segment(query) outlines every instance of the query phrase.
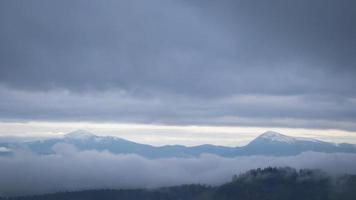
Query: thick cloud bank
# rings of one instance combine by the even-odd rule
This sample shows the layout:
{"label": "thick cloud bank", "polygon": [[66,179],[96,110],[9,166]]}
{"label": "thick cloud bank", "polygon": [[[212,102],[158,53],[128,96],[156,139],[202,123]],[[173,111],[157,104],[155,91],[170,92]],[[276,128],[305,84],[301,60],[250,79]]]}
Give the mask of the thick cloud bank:
{"label": "thick cloud bank", "polygon": [[81,121],[199,125],[225,125],[316,128],[356,130],[356,25],[356,0],[269,0],[203,0],[119,0],[94,1],[76,0],[48,1],[1,0],[0,8],[0,121]]}
{"label": "thick cloud bank", "polygon": [[226,158],[211,155],[203,155],[197,158],[172,158],[151,160],[135,155],[115,155],[107,152],[87,151],[78,152],[74,147],[65,144],[61,144],[54,147],[56,154],[43,156],[36,155],[26,152],[18,152],[14,157],[0,157],[0,195],[19,195],[74,190],[109,188],[150,188],[183,184],[196,183],[210,184],[214,185],[223,183],[230,180],[233,174],[238,174],[250,169],[259,167],[276,166],[288,166],[296,168],[318,168],[333,174],[352,173],[356,173],[356,154],[342,154],[338,153],[332,154],[309,152],[304,153],[297,156],[285,157],[250,156],[246,157]]}

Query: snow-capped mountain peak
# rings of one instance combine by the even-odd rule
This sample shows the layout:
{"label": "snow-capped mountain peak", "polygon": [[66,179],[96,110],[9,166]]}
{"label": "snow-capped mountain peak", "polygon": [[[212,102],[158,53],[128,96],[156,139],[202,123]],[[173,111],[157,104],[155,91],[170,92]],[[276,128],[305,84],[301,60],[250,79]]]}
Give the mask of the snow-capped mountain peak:
{"label": "snow-capped mountain peak", "polygon": [[281,134],[277,132],[272,131],[268,131],[264,133],[258,137],[256,138],[258,139],[262,139],[271,141],[280,142],[289,143],[293,143],[296,139],[292,137]]}
{"label": "snow-capped mountain peak", "polygon": [[95,137],[95,135],[88,131],[84,130],[80,130],[82,129],[78,130],[77,130],[69,133],[65,135],[65,138],[76,139],[87,139]]}
{"label": "snow-capped mountain peak", "polygon": [[323,143],[322,141],[315,139],[312,138],[296,137],[289,136],[272,131],[267,131],[259,136],[254,140],[259,141],[264,141],[284,143],[289,144],[293,144],[302,142],[317,143]]}

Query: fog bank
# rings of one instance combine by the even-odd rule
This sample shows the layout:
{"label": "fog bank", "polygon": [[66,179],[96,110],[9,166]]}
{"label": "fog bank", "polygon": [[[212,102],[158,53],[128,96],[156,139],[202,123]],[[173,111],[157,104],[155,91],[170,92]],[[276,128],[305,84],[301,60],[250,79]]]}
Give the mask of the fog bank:
{"label": "fog bank", "polygon": [[124,155],[117,155],[106,152],[88,151],[78,151],[72,146],[65,144],[59,144],[54,147],[56,155],[38,155],[27,152],[16,152],[15,156],[5,157],[0,157],[0,196],[47,193],[61,191],[110,188],[114,189],[123,188],[151,188],[184,184],[197,183],[216,185],[229,181],[234,174],[238,174],[254,168],[272,166],[288,166],[299,169],[302,168],[317,168],[334,175],[346,173],[352,174],[356,174],[356,154],[334,153],[330,154],[311,152],[306,152],[296,156],[281,157],[259,156],[244,156],[232,158],[225,158],[214,155],[206,154],[196,158],[170,158],[150,160],[140,156],[132,154]]}

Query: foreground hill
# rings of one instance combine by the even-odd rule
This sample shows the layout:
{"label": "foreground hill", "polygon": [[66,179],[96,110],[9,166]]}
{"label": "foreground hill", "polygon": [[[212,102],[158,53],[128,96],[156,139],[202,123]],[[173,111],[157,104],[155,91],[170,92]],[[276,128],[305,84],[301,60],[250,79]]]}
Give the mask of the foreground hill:
{"label": "foreground hill", "polygon": [[182,199],[187,200],[228,200],[233,199],[256,200],[283,200],[287,199],[292,200],[352,200],[356,199],[356,175],[347,175],[337,178],[331,178],[319,171],[313,170],[301,170],[297,171],[291,168],[266,168],[264,169],[258,169],[249,171],[241,175],[233,177],[231,182],[215,187],[199,185],[188,185],[148,190],[149,189],[112,190],[92,190],[76,192],[67,192],[52,194],[22,197],[0,198],[0,200],[54,200],[99,200],[104,199],[109,200],[113,199],[128,200],[178,200]]}
{"label": "foreground hill", "polygon": [[50,139],[27,142],[8,143],[0,141],[0,147],[7,150],[2,153],[8,155],[13,151],[17,149],[29,149],[34,152],[40,154],[50,154],[54,153],[53,146],[60,143],[70,144],[81,150],[87,150],[108,151],[115,154],[127,154],[131,153],[140,155],[149,158],[176,157],[189,157],[198,156],[204,153],[215,154],[221,156],[228,157],[254,155],[262,155],[279,156],[296,155],[306,151],[311,151],[329,153],[343,152],[344,153],[356,153],[356,146],[352,144],[337,144],[311,139],[291,137],[275,132],[266,132],[262,134],[245,146],[241,147],[229,147],[210,145],[209,144],[190,147],[179,145],[169,145],[157,147],[149,145],[137,143],[116,137],[102,136],[98,136],[86,131],[80,130],[68,134],[61,138]]}

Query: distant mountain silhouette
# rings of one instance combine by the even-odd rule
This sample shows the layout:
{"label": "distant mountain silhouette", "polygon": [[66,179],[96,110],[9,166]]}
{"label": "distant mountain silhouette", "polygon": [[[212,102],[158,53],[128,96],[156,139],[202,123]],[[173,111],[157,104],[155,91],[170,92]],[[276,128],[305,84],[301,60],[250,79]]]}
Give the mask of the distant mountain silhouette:
{"label": "distant mountain silhouette", "polygon": [[213,154],[226,157],[257,155],[282,156],[296,155],[306,151],[310,151],[330,153],[341,152],[356,153],[356,145],[343,143],[344,144],[336,144],[313,139],[293,137],[288,136],[275,132],[268,131],[262,134],[245,146],[241,147],[228,147],[212,145],[207,144],[198,146],[188,147],[181,145],[168,145],[157,147],[145,144],[142,144],[115,137],[107,136],[98,136],[84,130],[79,130],[67,134],[62,138],[58,138],[39,140],[28,142],[8,143],[0,142],[0,147],[7,150],[6,155],[9,155],[9,150],[24,149],[29,149],[34,152],[40,154],[54,154],[53,146],[62,143],[74,145],[79,150],[88,150],[107,151],[116,154],[137,154],[149,158],[180,157],[194,157],[204,153]]}
{"label": "distant mountain silhouette", "polygon": [[272,155],[276,156],[291,155],[296,155],[306,151],[310,151],[330,153],[340,152],[351,153],[356,153],[356,145],[352,144],[345,144],[347,143],[338,144],[326,142],[314,139],[287,136],[276,132],[268,131],[259,136],[252,141],[247,145],[241,148],[241,153],[245,155]]}

